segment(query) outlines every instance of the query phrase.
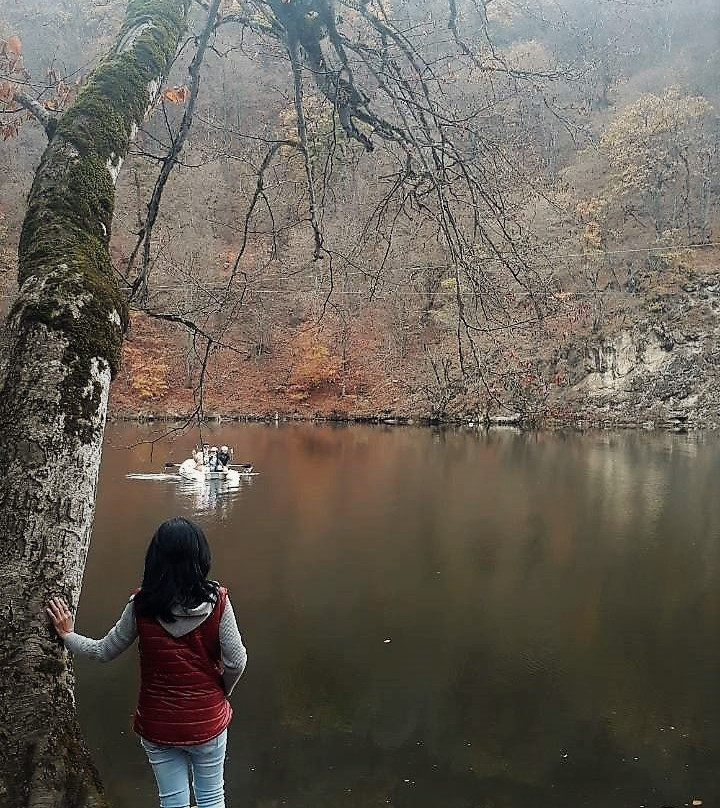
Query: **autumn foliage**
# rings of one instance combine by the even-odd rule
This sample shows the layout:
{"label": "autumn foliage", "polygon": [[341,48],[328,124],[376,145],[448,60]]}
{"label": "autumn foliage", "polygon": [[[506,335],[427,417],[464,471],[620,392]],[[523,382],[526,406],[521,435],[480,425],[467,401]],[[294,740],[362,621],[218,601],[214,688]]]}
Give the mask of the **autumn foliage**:
{"label": "autumn foliage", "polygon": [[[392,5],[391,19],[401,21],[419,52],[430,46],[440,61],[455,47],[442,78],[443,114],[473,121],[476,131],[464,130],[461,154],[484,179],[475,197],[462,187],[463,164],[394,153],[392,138],[369,155],[359,143],[373,128],[360,120],[358,142],[347,135],[339,107],[323,93],[311,68],[302,70],[303,148],[298,147],[299,118],[286,53],[268,42],[266,22],[227,0],[205,64],[193,127],[166,190],[148,249],[148,309],[178,317],[173,325],[136,312],[111,402],[114,413],[187,414],[197,405],[201,381],[206,411],[240,414],[392,414],[461,417],[520,411],[530,416],[568,411],[569,401],[581,401],[599,348],[635,328],[675,331],[663,295],[676,295],[711,272],[719,219],[720,167],[716,49],[711,34],[719,10],[708,0],[701,1],[702,30],[678,7],[576,1],[567,13],[583,23],[581,42],[553,3],[539,2],[543,15],[533,15],[525,3],[492,2],[481,20],[465,9],[453,24],[435,0]],[[78,15],[57,20],[38,0],[27,0],[64,55],[47,66],[39,37],[21,26],[22,15],[9,7],[0,25],[0,131],[9,141],[1,169],[0,210],[9,246],[18,240],[20,201],[27,190],[40,139],[17,95],[31,78],[34,98],[52,118],[58,117],[81,85],[92,45],[115,30],[125,3],[111,0],[100,16],[94,4],[78,0]],[[120,177],[111,253],[120,278],[124,276],[156,182],[191,97],[187,47],[158,96],[158,112],[141,132]],[[337,22],[345,36],[371,36],[361,9],[344,5]],[[452,199],[459,241],[450,243],[437,193]],[[301,7],[288,2],[274,5],[290,19]],[[387,62],[393,83],[401,78],[398,65]],[[206,359],[204,334],[217,339]],[[321,23],[310,14],[305,33]]]}

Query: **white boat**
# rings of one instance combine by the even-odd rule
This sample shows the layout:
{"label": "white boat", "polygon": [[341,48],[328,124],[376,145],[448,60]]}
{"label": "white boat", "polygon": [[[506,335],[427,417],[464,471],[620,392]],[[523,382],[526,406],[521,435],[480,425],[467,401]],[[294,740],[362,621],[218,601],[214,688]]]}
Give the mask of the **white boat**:
{"label": "white boat", "polygon": [[196,468],[196,462],[192,459],[188,459],[180,465],[178,472],[181,477],[185,479],[201,483],[205,483],[213,481],[218,481],[233,484],[238,484],[242,475],[252,474],[253,466],[246,463],[239,468],[230,468],[223,471],[211,471],[206,468],[200,469]]}

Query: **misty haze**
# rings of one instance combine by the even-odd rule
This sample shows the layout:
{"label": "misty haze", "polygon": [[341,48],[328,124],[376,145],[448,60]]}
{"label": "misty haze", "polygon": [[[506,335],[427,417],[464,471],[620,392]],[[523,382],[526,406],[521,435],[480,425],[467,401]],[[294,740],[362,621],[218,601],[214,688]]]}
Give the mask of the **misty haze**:
{"label": "misty haze", "polygon": [[[180,513],[201,520],[250,650],[248,674],[235,691],[226,773],[228,804],[268,808],[658,808],[717,805],[719,622],[716,485],[720,414],[720,4],[715,0],[0,0],[0,438],[3,613],[0,652],[8,683],[1,698],[0,806],[78,808],[156,804],[153,777],[126,719],[134,710],[135,659],[102,669],[70,659],[46,622],[45,599],[62,595],[84,631],[103,636],[140,580],[144,549],[159,520]],[[226,467],[208,470],[227,443]]]}

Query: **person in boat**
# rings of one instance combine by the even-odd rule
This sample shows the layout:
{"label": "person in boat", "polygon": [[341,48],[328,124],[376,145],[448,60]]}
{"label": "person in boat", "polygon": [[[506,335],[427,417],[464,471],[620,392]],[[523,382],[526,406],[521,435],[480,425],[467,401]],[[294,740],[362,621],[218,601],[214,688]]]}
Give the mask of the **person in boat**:
{"label": "person in boat", "polygon": [[218,451],[217,447],[213,446],[209,449],[208,470],[212,472],[216,472],[222,470],[218,461]]}
{"label": "person in boat", "polygon": [[217,461],[222,470],[226,470],[229,468],[232,457],[231,453],[227,445],[222,445],[217,455]]}
{"label": "person in boat", "polygon": [[203,455],[201,450],[196,449],[192,453],[191,457],[187,459],[180,465],[179,472],[181,476],[191,477],[196,473],[204,474],[206,467],[205,467]]}
{"label": "person in boat", "polygon": [[140,655],[140,692],[133,726],[153,768],[158,788],[161,808],[190,805],[190,771],[197,805],[203,808],[224,808],[224,765],[228,726],[233,712],[228,698],[246,668],[247,655],[226,589],[208,577],[212,555],[201,527],[179,516],[161,523],[147,548],[142,586],[132,595],[117,624],[104,638],[97,640],[75,633],[73,615],[63,598],[53,597],[46,610],[58,635],[71,653],[106,662],[116,658],[138,638]]}

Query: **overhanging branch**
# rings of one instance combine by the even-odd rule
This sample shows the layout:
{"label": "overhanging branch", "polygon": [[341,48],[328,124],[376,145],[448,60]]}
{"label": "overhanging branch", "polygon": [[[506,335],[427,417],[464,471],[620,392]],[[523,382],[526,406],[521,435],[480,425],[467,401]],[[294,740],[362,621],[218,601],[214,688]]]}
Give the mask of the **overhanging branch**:
{"label": "overhanging branch", "polygon": [[36,120],[43,126],[49,140],[52,138],[57,127],[57,119],[49,113],[47,109],[37,100],[19,91],[13,92],[13,100],[19,105],[31,113]]}
{"label": "overhanging branch", "polygon": [[165,157],[148,206],[148,212],[145,224],[138,235],[138,239],[129,259],[126,273],[128,278],[132,272],[141,246],[143,252],[140,270],[132,285],[129,297],[131,301],[137,299],[141,301],[147,301],[149,277],[151,269],[151,243],[152,233],[159,211],[163,193],[171,172],[179,162],[179,157],[191,128],[200,85],[200,72],[209,40],[213,32],[221,0],[213,0],[208,5],[208,14],[206,23],[198,40],[195,55],[188,69],[191,79],[189,96],[178,132],[172,139],[169,153]]}

